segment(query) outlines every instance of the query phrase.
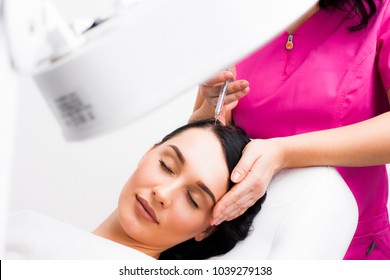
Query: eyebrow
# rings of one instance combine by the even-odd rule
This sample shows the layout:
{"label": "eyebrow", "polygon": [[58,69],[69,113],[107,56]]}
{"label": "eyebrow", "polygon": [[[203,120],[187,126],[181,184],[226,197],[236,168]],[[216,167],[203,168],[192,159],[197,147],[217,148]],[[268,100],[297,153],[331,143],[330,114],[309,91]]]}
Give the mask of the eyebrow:
{"label": "eyebrow", "polygon": [[[210,196],[213,201],[214,205],[216,204],[216,200],[214,195],[208,187],[201,181],[197,181],[196,184],[197,186]],[[175,153],[182,165],[184,165],[185,161],[185,159],[183,155],[177,146],[173,145],[168,145],[169,147],[173,149]]]}
{"label": "eyebrow", "polygon": [[214,195],[211,191],[203,182],[199,181],[196,182],[196,183],[198,187],[202,189],[205,192],[212,198],[214,205],[216,204],[216,200]]}
{"label": "eyebrow", "polygon": [[183,154],[181,152],[177,146],[173,145],[169,145],[169,147],[171,147],[175,152],[178,158],[182,165],[184,165],[185,161]]}

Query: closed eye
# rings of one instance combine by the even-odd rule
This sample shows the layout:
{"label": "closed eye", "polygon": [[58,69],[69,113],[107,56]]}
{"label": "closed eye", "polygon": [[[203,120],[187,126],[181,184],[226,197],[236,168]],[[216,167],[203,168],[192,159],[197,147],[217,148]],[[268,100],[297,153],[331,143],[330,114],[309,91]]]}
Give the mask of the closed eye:
{"label": "closed eye", "polygon": [[[199,205],[197,203],[191,195],[189,191],[187,190],[186,189],[185,193],[188,200],[191,205],[197,209],[199,209]],[[171,175],[175,175],[175,174],[171,168],[161,159],[159,161],[160,165],[163,170]]]}
{"label": "closed eye", "polygon": [[195,208],[199,209],[199,206],[193,198],[188,190],[185,191],[187,197],[189,201]]}
{"label": "closed eye", "polygon": [[162,160],[161,159],[159,160],[161,168],[165,171],[172,175],[174,175],[174,173],[170,167]]}

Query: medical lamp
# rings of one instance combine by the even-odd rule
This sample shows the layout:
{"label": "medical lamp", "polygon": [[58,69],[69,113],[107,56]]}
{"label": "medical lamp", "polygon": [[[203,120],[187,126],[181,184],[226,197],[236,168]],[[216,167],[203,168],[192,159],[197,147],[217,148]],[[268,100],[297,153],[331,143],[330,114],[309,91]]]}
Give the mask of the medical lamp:
{"label": "medical lamp", "polygon": [[[60,14],[47,1],[5,0],[5,23],[8,31],[9,45],[15,61],[19,63],[30,72],[57,120],[67,140],[82,140],[139,118],[211,76],[228,65],[241,59],[270,39],[306,10],[315,1],[311,0],[292,1],[288,0],[265,1],[257,0],[150,0],[126,1],[133,3],[88,31],[76,33],[62,18]],[[26,61],[17,61],[21,53]],[[30,56],[26,57],[26,45],[29,49]],[[27,12],[35,11],[34,15]]]}

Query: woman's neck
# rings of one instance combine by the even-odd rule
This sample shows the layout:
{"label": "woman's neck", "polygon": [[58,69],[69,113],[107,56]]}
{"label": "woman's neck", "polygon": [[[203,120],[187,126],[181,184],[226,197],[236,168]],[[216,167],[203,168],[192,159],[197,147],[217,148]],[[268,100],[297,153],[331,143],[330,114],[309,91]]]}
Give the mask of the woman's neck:
{"label": "woman's neck", "polygon": [[294,34],[295,31],[305,22],[317,13],[320,9],[319,3],[317,2],[307,11],[299,18],[289,26],[286,28],[286,32],[289,34]]}
{"label": "woman's neck", "polygon": [[126,233],[123,229],[119,221],[117,208],[112,214],[103,221],[103,223],[98,226],[93,232],[95,234],[99,236],[110,240],[123,245],[134,249],[142,252],[154,258],[158,259],[159,255],[164,251],[155,248],[151,248],[133,239],[129,236]]}

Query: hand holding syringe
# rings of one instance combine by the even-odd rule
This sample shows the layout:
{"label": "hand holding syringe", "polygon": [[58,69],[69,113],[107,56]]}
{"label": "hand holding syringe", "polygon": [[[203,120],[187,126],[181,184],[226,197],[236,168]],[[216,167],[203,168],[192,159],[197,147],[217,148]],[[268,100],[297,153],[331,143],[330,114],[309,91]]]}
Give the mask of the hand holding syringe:
{"label": "hand holding syringe", "polygon": [[[198,92],[198,97],[194,108],[194,112],[191,117],[190,121],[207,118],[216,117],[224,123],[228,123],[230,120],[229,116],[230,116],[229,112],[236,106],[238,100],[245,96],[250,91],[249,86],[249,82],[245,80],[235,80],[235,67],[233,66],[225,70],[221,71],[211,78],[200,85]],[[225,92],[221,97],[221,93]],[[218,108],[218,112],[216,112],[216,108]]]}

